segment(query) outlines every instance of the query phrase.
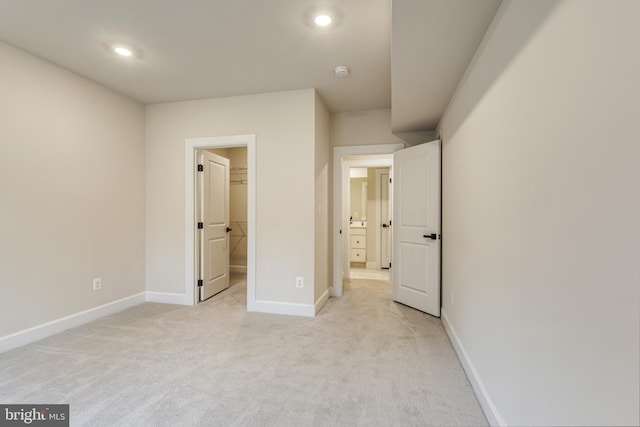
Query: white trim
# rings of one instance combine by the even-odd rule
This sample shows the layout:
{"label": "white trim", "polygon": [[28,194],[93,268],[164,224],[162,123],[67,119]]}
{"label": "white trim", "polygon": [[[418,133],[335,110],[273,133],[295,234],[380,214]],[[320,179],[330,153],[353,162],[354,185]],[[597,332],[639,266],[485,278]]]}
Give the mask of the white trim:
{"label": "white trim", "polygon": [[[333,160],[333,254],[333,284],[331,296],[342,296],[342,281],[346,271],[348,275],[348,258],[345,266],[343,263],[343,253],[349,253],[342,249],[343,242],[347,244],[349,237],[348,214],[343,214],[344,205],[348,205],[348,201],[343,200],[345,196],[343,176],[349,176],[343,172],[345,167],[343,158],[347,156],[390,154],[405,147],[403,143],[397,143],[393,144],[366,145],[354,146],[344,146],[334,147]],[[343,230],[343,235],[340,234],[340,230]]]}
{"label": "white trim", "polygon": [[255,300],[251,311],[274,314],[292,315],[296,316],[313,317],[315,316],[315,305],[311,304],[290,303],[273,301]]}
{"label": "white trim", "polygon": [[144,301],[157,303],[172,304],[192,306],[191,298],[185,294],[170,293],[150,291],[146,291],[146,300]]}
{"label": "white trim", "polygon": [[441,318],[448,336],[469,379],[481,406],[491,426],[505,426],[507,425],[490,397],[488,392],[480,376],[468,355],[453,326],[450,322],[443,308],[441,311]]}
{"label": "white trim", "polygon": [[378,260],[374,261],[368,261],[367,260],[365,269],[371,269],[378,270],[380,269],[379,262]]}
{"label": "white trim", "polygon": [[320,311],[326,304],[328,302],[329,296],[329,289],[326,289],[320,297],[315,303],[315,310],[314,315],[317,315]]}
{"label": "white trim", "polygon": [[93,321],[145,302],[145,291],[137,294],[114,301],[64,317],[2,337],[0,337],[0,353],[29,344],[42,339],[55,335],[64,331]]}
{"label": "white trim", "polygon": [[248,183],[247,190],[248,194],[247,207],[248,211],[247,238],[247,311],[260,311],[255,297],[256,293],[256,134],[241,135],[214,137],[191,138],[185,139],[185,289],[186,300],[192,305],[197,304],[196,280],[195,273],[196,268],[195,245],[196,226],[195,213],[195,163],[196,150],[206,148],[238,147],[247,146],[247,179]]}

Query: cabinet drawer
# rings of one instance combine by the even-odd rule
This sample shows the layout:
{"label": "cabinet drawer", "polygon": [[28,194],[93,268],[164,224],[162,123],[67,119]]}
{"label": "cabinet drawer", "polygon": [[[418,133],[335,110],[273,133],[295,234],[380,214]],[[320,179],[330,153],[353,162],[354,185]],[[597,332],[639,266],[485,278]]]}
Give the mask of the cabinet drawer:
{"label": "cabinet drawer", "polygon": [[366,236],[352,236],[350,237],[351,241],[351,248],[358,249],[362,249],[366,248]]}
{"label": "cabinet drawer", "polygon": [[351,235],[358,235],[365,236],[366,234],[366,228],[359,228],[351,227],[350,230]]}
{"label": "cabinet drawer", "polygon": [[366,250],[364,249],[351,249],[350,255],[351,253],[350,261],[353,262],[366,262]]}

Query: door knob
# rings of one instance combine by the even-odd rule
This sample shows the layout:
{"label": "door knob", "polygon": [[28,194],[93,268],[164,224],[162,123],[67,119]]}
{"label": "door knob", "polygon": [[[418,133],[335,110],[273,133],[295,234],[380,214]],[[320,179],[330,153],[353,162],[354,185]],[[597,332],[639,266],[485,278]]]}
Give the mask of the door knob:
{"label": "door knob", "polygon": [[433,233],[429,235],[423,235],[424,238],[433,239],[431,240],[436,240],[440,238],[440,236],[434,233]]}
{"label": "door knob", "polygon": [[227,234],[228,233],[232,231],[232,228],[227,227],[226,230]]}
{"label": "door knob", "polygon": [[384,223],[382,225],[383,228],[387,228],[390,226],[388,224]]}

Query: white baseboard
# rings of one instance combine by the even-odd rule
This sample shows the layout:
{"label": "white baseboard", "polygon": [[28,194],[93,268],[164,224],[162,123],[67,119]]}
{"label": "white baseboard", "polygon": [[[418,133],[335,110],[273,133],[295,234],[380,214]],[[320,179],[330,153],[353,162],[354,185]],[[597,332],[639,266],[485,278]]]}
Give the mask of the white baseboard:
{"label": "white baseboard", "polygon": [[257,300],[249,303],[247,307],[247,311],[275,314],[291,315],[309,317],[314,317],[322,308],[327,303],[329,296],[329,290],[328,288],[314,304],[287,303],[271,301]]}
{"label": "white baseboard", "polygon": [[320,297],[315,303],[315,313],[314,313],[316,316],[325,305],[328,301],[329,297],[329,289],[328,289],[324,291],[324,292]]}
{"label": "white baseboard", "polygon": [[235,265],[230,265],[229,268],[230,273],[236,273],[247,274],[247,266]]}
{"label": "white baseboard", "polygon": [[441,318],[446,331],[462,365],[470,381],[475,393],[488,420],[491,426],[505,426],[507,425],[490,397],[484,384],[474,365],[468,355],[465,349],[448,318],[443,308],[441,314]]}
{"label": "white baseboard", "polygon": [[247,311],[275,314],[291,315],[309,317],[315,317],[315,305],[311,304],[289,303],[278,302],[272,301],[256,300],[247,305]]}
{"label": "white baseboard", "polygon": [[162,292],[146,291],[146,302],[152,302],[170,304],[185,305],[189,306],[193,305],[193,301],[189,301],[187,294],[169,293]]}
{"label": "white baseboard", "polygon": [[145,302],[145,291],[137,294],[108,303],[67,316],[27,329],[2,337],[0,337],[0,353],[29,344],[42,339],[46,338],[64,331],[115,313]]}
{"label": "white baseboard", "polygon": [[[183,294],[147,291],[89,309],[21,331],[0,337],[0,353],[23,346],[115,313],[145,302],[153,302],[192,306],[193,302],[188,300],[187,295]],[[248,311],[309,317],[314,317],[328,301],[329,295],[328,288],[314,304],[285,303],[270,301],[255,301]]]}

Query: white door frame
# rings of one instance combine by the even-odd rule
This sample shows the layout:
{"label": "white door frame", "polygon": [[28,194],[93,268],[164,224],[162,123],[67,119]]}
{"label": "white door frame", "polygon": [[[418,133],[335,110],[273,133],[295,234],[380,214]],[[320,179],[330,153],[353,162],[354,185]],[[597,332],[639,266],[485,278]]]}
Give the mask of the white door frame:
{"label": "white door frame", "polygon": [[196,150],[201,149],[214,148],[247,147],[247,178],[248,182],[247,191],[248,196],[247,205],[248,212],[247,237],[247,311],[254,311],[256,290],[256,134],[240,135],[216,137],[189,138],[185,140],[185,268],[185,300],[195,306],[198,302],[196,289],[197,285],[196,269],[197,265],[196,248],[197,241],[196,236],[197,230],[195,205],[196,201]]}
{"label": "white door frame", "polygon": [[[349,213],[345,211],[349,204],[348,200],[349,192],[349,179],[349,166],[360,166],[355,160],[345,161],[343,157],[390,154],[405,147],[403,143],[390,144],[347,146],[334,147],[333,166],[333,279],[333,285],[330,289],[331,296],[338,297],[342,296],[342,284],[343,278],[348,278],[348,258],[349,228],[348,219]],[[372,162],[361,161],[365,167]],[[380,162],[374,163],[371,167],[378,166]],[[342,229],[343,235],[339,234]],[[387,167],[383,163],[382,167]]]}

